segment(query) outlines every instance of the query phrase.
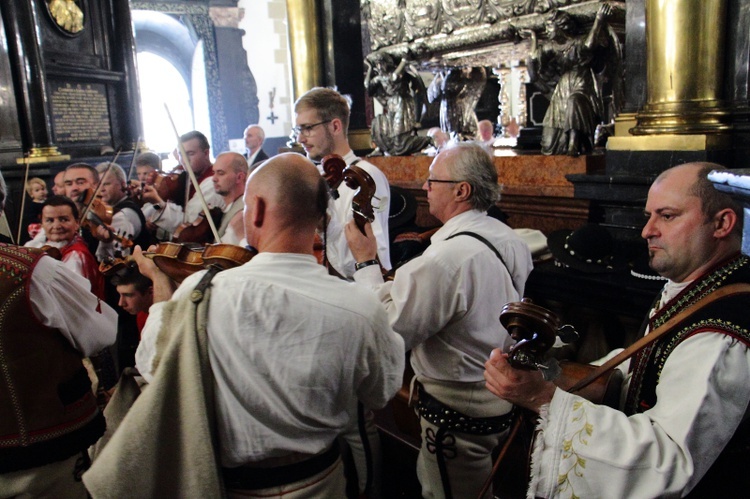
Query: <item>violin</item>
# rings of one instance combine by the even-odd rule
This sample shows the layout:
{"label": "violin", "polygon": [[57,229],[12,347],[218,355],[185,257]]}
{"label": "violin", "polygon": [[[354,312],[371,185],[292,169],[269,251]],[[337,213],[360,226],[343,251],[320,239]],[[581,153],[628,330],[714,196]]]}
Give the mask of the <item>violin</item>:
{"label": "violin", "polygon": [[100,226],[107,230],[111,238],[119,242],[123,248],[129,248],[134,245],[133,241],[126,236],[118,234],[111,226],[113,215],[113,208],[105,203],[100,198],[93,198],[93,193],[89,190],[85,190],[77,202],[86,205],[82,218],[79,222],[80,225],[93,232],[96,226]]}
{"label": "violin", "polygon": [[181,179],[181,173],[166,173],[154,171],[149,173],[146,182],[140,182],[136,180],[131,180],[128,186],[131,196],[135,200],[141,205],[145,202],[143,199],[143,191],[148,186],[153,187],[157,195],[165,202],[170,201],[182,206],[184,203],[184,183]]}
{"label": "violin", "polygon": [[[216,266],[223,270],[239,266],[248,262],[257,252],[240,246],[220,243],[204,246],[196,244],[164,242],[157,245],[150,251],[142,253],[146,257],[151,258],[159,269],[176,282],[180,283],[188,276],[195,272],[211,266]],[[134,261],[132,255],[122,259],[108,258],[100,263],[99,270],[106,276],[110,276],[117,272]]]}
{"label": "violin", "polygon": [[[214,237],[211,228],[205,215],[202,211],[196,220],[192,223],[181,224],[175,231],[171,241],[178,243],[194,243],[207,244],[214,240]],[[222,215],[222,209],[215,207],[210,209],[210,214],[214,222],[218,226]]]}

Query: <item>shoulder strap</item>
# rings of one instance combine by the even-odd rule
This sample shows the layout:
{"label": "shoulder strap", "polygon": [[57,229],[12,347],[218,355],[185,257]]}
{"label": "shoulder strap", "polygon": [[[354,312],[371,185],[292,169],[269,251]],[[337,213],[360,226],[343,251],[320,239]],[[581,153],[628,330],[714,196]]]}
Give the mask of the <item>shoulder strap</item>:
{"label": "shoulder strap", "polygon": [[480,241],[486,245],[490,249],[491,249],[506,269],[512,281],[514,288],[518,289],[516,283],[510,270],[506,264],[500,253],[495,246],[490,243],[487,239],[480,235],[474,232],[468,231],[462,231],[449,236],[446,240],[462,235],[466,235],[474,238]]}
{"label": "shoulder strap", "polygon": [[750,284],[744,283],[736,283],[719,288],[676,315],[663,324],[635,342],[629,347],[605,363],[598,367],[568,390],[572,393],[581,389],[588,385],[597,378],[606,372],[615,367],[672,330],[672,328],[704,307],[715,301],[739,294],[750,294]]}

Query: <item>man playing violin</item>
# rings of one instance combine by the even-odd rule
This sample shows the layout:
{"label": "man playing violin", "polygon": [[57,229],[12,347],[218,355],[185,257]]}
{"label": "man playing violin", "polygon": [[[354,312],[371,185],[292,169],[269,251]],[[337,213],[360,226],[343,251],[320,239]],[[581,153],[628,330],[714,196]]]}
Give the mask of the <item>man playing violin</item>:
{"label": "man playing violin", "polygon": [[[358,398],[371,407],[383,407],[400,386],[403,372],[403,341],[389,328],[384,310],[370,291],[329,275],[313,256],[314,233],[328,206],[327,186],[314,165],[302,155],[285,152],[263,163],[249,176],[244,197],[244,222],[248,241],[259,253],[246,264],[218,273],[211,282],[207,321],[208,349],[214,379],[219,458],[228,495],[282,496],[292,498],[322,498],[345,497],[343,472],[336,437],[356,416]],[[165,300],[188,300],[206,272],[198,272],[186,278],[172,295],[172,281],[137,250],[133,254],[142,272],[154,282],[154,301],[137,354],[137,368],[148,382],[170,368],[161,364],[155,372],[152,368],[164,315],[169,309]],[[176,326],[169,322],[169,334],[175,334]],[[291,467],[298,471],[292,475],[284,471]]]}
{"label": "man playing violin", "polygon": [[[80,477],[89,464],[87,448],[99,439],[105,430],[105,421],[97,406],[88,376],[81,359],[106,347],[114,341],[116,314],[89,291],[89,283],[66,266],[36,249],[0,244],[0,300],[3,304],[4,317],[0,324],[0,338],[3,347],[0,362],[3,381],[0,385],[0,490],[4,497],[50,497],[87,498],[87,493]],[[6,185],[0,174],[0,213],[5,205]],[[60,233],[56,228],[50,231],[55,237]],[[71,202],[59,196],[53,196],[46,201],[56,198]],[[74,223],[76,219],[71,213],[68,219]]]}
{"label": "man playing violin", "polygon": [[97,165],[96,169],[102,178],[99,190],[101,201],[107,209],[111,208],[112,212],[111,223],[107,224],[94,223],[93,236],[100,241],[95,255],[98,261],[104,261],[110,258],[127,256],[131,251],[130,247],[123,247],[122,242],[112,236],[118,235],[144,248],[148,247],[151,243],[151,238],[145,228],[145,217],[138,206],[128,195],[126,176],[122,167],[113,163],[105,162]]}
{"label": "man playing violin", "polygon": [[[537,372],[512,368],[501,350],[494,350],[486,364],[487,387],[496,395],[541,415],[537,423],[529,497],[577,496],[588,497],[745,497],[750,487],[748,437],[750,414],[750,327],[748,294],[739,294],[702,307],[669,328],[667,332],[618,367],[627,371],[619,410],[594,403],[560,389]],[[663,171],[651,186],[645,206],[645,225],[640,235],[647,241],[650,267],[668,279],[641,332],[646,336],[685,309],[729,284],[750,282],[750,259],[740,253],[742,238],[742,207],[728,195],[715,189],[707,177],[712,170],[725,175],[724,167],[710,163],[689,163]]]}
{"label": "man playing violin", "polygon": [[[80,214],[85,207],[84,202],[87,195],[92,196],[97,187],[100,179],[98,173],[94,167],[85,163],[75,163],[66,167],[64,176],[65,196],[74,201]],[[88,227],[82,227],[80,232],[88,248],[93,255],[96,252],[99,241],[92,234]]]}
{"label": "man playing violin", "polygon": [[244,205],[243,198],[248,171],[248,162],[241,154],[233,152],[225,152],[218,155],[213,167],[214,173],[213,180],[215,191],[222,196],[226,207],[223,212],[221,222],[218,228],[218,234],[222,243],[242,245],[245,238],[243,216],[242,216]]}
{"label": "man playing violin", "polygon": [[[209,209],[217,207],[223,210],[225,206],[223,199],[214,189],[212,164],[210,158],[210,146],[206,137],[201,132],[192,131],[180,136],[180,142],[186,154],[185,158],[180,151],[180,164],[187,167],[188,162],[195,175]],[[190,184],[188,200],[185,208],[172,200],[162,198],[154,186],[148,185],[144,187],[142,196],[144,201],[150,202],[160,214],[154,218],[150,217],[158,227],[172,235],[182,223],[192,224],[204,211],[199,197],[195,195],[195,191],[186,172],[181,175],[183,181]]]}
{"label": "man playing violin", "polygon": [[506,225],[486,213],[499,197],[498,177],[491,155],[478,143],[462,142],[441,151],[432,162],[425,185],[430,213],[444,224],[431,238],[431,244],[423,254],[400,267],[392,282],[385,282],[377,265],[365,265],[376,255],[376,246],[371,229],[366,225],[367,237],[351,221],[346,228],[346,235],[356,260],[363,263],[355,274],[355,281],[371,286],[377,293],[388,312],[393,329],[404,337],[416,377],[422,442],[417,464],[417,471],[423,497],[477,497],[492,468],[491,454],[512,420],[511,404],[494,397],[484,386],[483,365],[487,352],[500,345],[510,346],[512,340],[498,320],[504,304],[522,298],[526,280],[532,269],[532,259],[528,246]]}

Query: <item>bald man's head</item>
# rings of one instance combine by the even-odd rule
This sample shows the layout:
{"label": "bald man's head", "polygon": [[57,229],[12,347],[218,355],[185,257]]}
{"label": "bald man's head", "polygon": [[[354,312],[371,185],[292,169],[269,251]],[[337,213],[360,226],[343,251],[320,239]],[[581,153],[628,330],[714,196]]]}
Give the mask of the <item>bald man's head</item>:
{"label": "bald man's head", "polygon": [[307,226],[315,227],[325,214],[328,203],[328,191],[324,180],[313,163],[304,156],[296,153],[283,153],[266,161],[253,171],[249,178],[245,194],[245,202],[247,207],[254,196],[262,196],[266,203],[266,209],[275,213],[282,222],[301,228]]}

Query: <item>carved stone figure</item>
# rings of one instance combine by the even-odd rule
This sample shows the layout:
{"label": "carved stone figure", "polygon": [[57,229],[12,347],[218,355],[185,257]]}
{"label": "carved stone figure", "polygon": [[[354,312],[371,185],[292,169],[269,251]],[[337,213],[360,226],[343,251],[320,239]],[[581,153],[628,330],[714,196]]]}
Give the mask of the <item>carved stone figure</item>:
{"label": "carved stone figure", "polygon": [[[528,69],[531,80],[549,95],[550,104],[544,119],[541,147],[544,154],[566,154],[574,156],[593,150],[595,132],[598,125],[609,120],[619,105],[617,88],[609,88],[618,85],[621,79],[618,73],[621,67],[621,48],[616,36],[610,29],[604,29],[606,17],[611,13],[611,6],[605,3],[601,5],[591,29],[584,38],[576,37],[576,22],[570,15],[561,11],[553,11],[545,23],[547,41],[542,45],[538,42],[536,32],[527,30],[521,31],[519,35],[531,37],[531,50]],[[605,108],[603,96],[606,81],[611,98],[609,110]]]}
{"label": "carved stone figure", "polygon": [[475,112],[475,108],[483,90],[487,79],[486,71],[482,66],[472,68],[454,68],[447,71],[437,73],[429,87],[427,93],[430,103],[440,99],[440,121],[441,129],[445,131],[455,140],[472,140],[477,133],[477,120]]}
{"label": "carved stone figure", "polygon": [[385,111],[373,119],[371,127],[372,137],[380,152],[389,155],[409,155],[425,148],[430,144],[430,138],[417,135],[418,122],[421,117],[421,103],[424,99],[425,89],[421,78],[405,58],[401,59],[397,66],[394,57],[386,53],[373,52],[365,60],[367,71],[364,83],[369,95],[377,99]]}

